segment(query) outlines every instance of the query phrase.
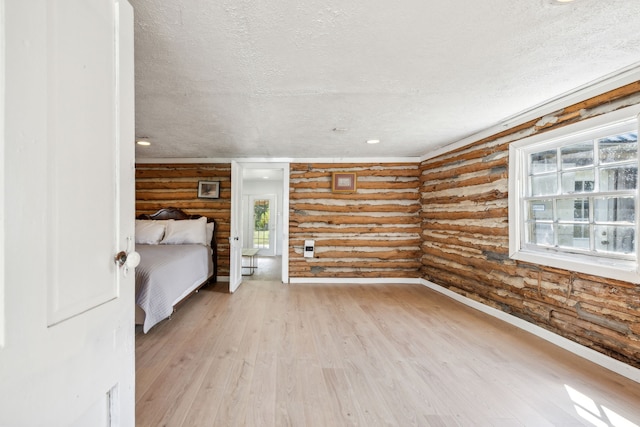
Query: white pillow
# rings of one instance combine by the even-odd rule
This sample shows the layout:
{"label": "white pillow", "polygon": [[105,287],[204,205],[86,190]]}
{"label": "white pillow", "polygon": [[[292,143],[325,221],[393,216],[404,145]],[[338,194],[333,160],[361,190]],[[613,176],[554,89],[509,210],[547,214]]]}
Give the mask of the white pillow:
{"label": "white pillow", "polygon": [[150,244],[154,245],[160,242],[165,232],[165,225],[157,222],[153,220],[135,220],[135,244]]}
{"label": "white pillow", "polygon": [[164,239],[159,243],[164,244],[201,244],[206,245],[206,217],[202,217],[195,220],[169,220],[167,224]]}
{"label": "white pillow", "polygon": [[212,222],[207,222],[206,225],[206,244],[209,245],[211,244],[211,241],[213,237],[214,229],[214,223]]}

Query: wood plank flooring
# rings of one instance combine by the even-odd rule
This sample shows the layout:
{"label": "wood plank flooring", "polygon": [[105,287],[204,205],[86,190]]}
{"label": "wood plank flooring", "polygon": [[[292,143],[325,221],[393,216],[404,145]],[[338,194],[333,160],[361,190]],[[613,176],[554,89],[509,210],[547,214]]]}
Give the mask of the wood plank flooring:
{"label": "wood plank flooring", "polygon": [[640,424],[640,385],[573,355],[523,331],[467,307],[420,285],[363,285],[307,284],[283,285],[275,281],[248,280],[231,296],[221,284],[202,290],[183,305],[173,318],[136,337],[136,426],[512,426],[631,426]]}

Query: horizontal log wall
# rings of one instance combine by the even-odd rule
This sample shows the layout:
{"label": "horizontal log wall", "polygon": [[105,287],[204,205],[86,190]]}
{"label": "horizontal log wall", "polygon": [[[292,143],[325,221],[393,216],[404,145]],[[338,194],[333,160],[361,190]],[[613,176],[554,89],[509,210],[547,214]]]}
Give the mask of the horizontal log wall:
{"label": "horizontal log wall", "polygon": [[[290,184],[289,265],[291,278],[418,278],[421,254],[420,245],[419,163],[377,164],[317,164],[297,163],[290,166]],[[331,188],[332,172],[357,172],[357,191],[353,193],[332,193]],[[312,239],[316,241],[315,258],[303,258],[304,239]]]}
{"label": "horizontal log wall", "polygon": [[535,120],[421,163],[422,231],[422,277],[474,300],[504,311],[636,367],[640,367],[640,287],[630,283],[514,261],[508,258],[508,156],[509,142],[577,122],[585,118],[640,102],[640,81],[564,109],[542,119]]}
{"label": "horizontal log wall", "polygon": [[[169,207],[177,207],[191,214],[197,214],[215,218],[217,226],[216,232],[218,255],[218,276],[229,276],[230,255],[229,244],[231,209],[231,164],[216,164],[198,163],[196,164],[136,164],[136,215],[153,213],[162,208]],[[198,181],[220,181],[220,199],[201,199],[197,198]]]}

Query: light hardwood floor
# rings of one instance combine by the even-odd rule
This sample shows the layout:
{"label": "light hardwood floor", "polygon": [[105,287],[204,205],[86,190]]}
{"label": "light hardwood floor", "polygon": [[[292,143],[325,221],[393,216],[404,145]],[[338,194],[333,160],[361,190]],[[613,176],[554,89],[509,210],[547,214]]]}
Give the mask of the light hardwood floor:
{"label": "light hardwood floor", "polygon": [[[257,266],[252,275],[243,276],[243,280],[270,280],[281,281],[282,275],[282,256],[256,256],[255,263]],[[244,273],[248,272],[245,268]]]}
{"label": "light hardwood floor", "polygon": [[571,354],[529,334],[451,300],[420,285],[284,285],[272,281],[246,280],[234,295],[227,294],[224,284],[203,289],[180,308],[173,318],[136,337],[137,381],[137,426],[514,426],[631,426],[640,424],[640,385]]}

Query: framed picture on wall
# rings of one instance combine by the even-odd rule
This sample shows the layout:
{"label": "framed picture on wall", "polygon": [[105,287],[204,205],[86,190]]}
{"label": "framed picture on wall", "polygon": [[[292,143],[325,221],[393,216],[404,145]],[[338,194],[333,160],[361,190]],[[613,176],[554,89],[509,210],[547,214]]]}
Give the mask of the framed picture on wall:
{"label": "framed picture on wall", "polygon": [[219,181],[198,181],[198,198],[215,199],[219,198],[220,192],[220,185]]}
{"label": "framed picture on wall", "polygon": [[332,192],[342,192],[347,193],[356,191],[356,172],[334,172],[332,175]]}

